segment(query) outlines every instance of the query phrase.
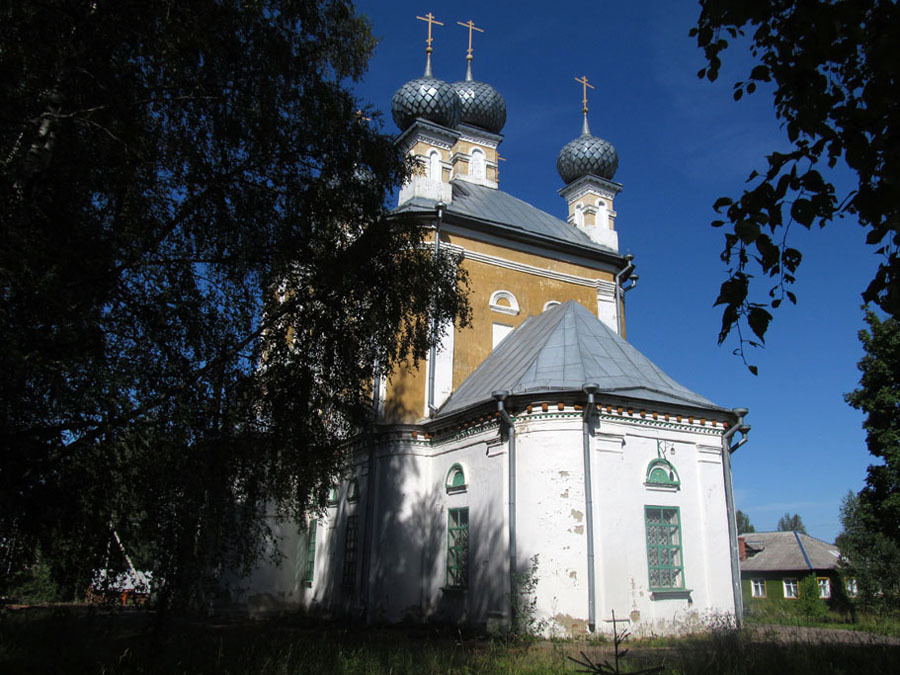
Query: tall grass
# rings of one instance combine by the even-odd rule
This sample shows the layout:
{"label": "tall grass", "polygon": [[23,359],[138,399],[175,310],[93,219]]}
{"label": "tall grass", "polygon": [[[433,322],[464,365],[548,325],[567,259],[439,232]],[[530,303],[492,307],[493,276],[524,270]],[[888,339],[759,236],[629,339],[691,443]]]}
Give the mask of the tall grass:
{"label": "tall grass", "polygon": [[[579,667],[567,658],[584,650],[596,662],[613,661],[611,643],[556,641],[517,645],[454,631],[420,627],[368,628],[311,622],[298,617],[254,622],[177,621],[155,631],[150,612],[21,611],[0,614],[0,673],[96,673],[105,675],[161,673],[234,675],[248,673],[264,675],[323,674],[371,675],[469,673],[504,674],[573,673]],[[723,624],[695,637],[654,642],[638,641],[624,645],[631,650],[621,664],[622,674],[661,664],[673,675],[701,674],[772,675],[787,673],[898,673],[900,647],[875,637],[852,633],[853,642],[764,631],[757,629],[739,631]]]}

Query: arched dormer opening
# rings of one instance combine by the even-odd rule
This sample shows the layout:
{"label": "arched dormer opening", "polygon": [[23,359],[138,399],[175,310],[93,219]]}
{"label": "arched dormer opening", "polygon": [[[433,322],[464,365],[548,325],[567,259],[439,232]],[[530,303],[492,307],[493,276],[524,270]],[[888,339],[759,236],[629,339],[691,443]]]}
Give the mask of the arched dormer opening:
{"label": "arched dormer opening", "polygon": [[486,179],[486,161],[484,152],[478,148],[474,148],[471,153],[469,170],[470,175],[473,179],[482,180]]}
{"label": "arched dormer opening", "polygon": [[676,489],[680,487],[680,480],[677,471],[672,463],[665,459],[660,457],[651,461],[647,467],[645,483],[648,486],[656,486],[672,488]]}
{"label": "arched dormer opening", "polygon": [[496,290],[491,296],[489,301],[490,309],[493,311],[511,315],[517,315],[520,310],[518,302],[515,296],[510,292],[506,290]]}
{"label": "arched dormer opening", "polygon": [[442,181],[442,176],[441,157],[439,152],[436,150],[431,150],[428,156],[428,178],[437,181]]}
{"label": "arched dormer opening", "polygon": [[460,463],[454,463],[449,470],[445,482],[445,487],[448,493],[464,492],[467,488],[467,482],[464,470]]}

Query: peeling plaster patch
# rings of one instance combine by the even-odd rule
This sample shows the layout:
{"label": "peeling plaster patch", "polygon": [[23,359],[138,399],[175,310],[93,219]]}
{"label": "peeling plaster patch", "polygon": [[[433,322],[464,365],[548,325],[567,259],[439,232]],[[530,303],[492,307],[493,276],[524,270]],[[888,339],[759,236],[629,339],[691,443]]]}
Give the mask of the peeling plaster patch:
{"label": "peeling plaster patch", "polygon": [[583,525],[579,525],[574,528],[574,533],[577,534],[582,535],[584,532],[584,527]]}
{"label": "peeling plaster patch", "polygon": [[561,493],[560,496],[562,498],[568,498],[569,496],[569,490],[568,488],[564,491],[566,492]]}
{"label": "peeling plaster patch", "polygon": [[640,620],[641,615],[639,611],[635,609],[630,613],[629,617],[631,622],[634,624],[638,623]]}
{"label": "peeling plaster patch", "polygon": [[581,619],[577,619],[567,614],[556,614],[553,618],[568,634],[570,636],[582,635],[587,633],[587,621]]}
{"label": "peeling plaster patch", "polygon": [[577,574],[575,570],[573,570],[569,572],[569,577],[573,579],[577,579]]}
{"label": "peeling plaster patch", "polygon": [[567,477],[571,474],[567,471],[559,471],[559,476],[562,477]]}
{"label": "peeling plaster patch", "polygon": [[572,517],[578,522],[580,522],[583,520],[583,516],[584,514],[582,512],[572,508],[571,513]]}

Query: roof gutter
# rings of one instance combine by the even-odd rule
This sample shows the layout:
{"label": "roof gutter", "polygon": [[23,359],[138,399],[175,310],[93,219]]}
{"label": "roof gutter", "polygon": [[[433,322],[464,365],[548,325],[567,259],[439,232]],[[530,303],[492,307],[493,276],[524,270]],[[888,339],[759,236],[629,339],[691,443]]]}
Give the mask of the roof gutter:
{"label": "roof gutter", "polygon": [[619,337],[623,337],[624,331],[624,317],[623,298],[624,292],[631,289],[636,285],[637,276],[634,275],[632,285],[625,289],[622,288],[623,282],[627,279],[629,274],[635,269],[633,262],[634,254],[628,254],[624,257],[627,265],[615,275],[616,305],[616,318],[617,332]]}
{"label": "roof gutter", "polygon": [[[748,436],[751,426],[744,424],[744,418],[748,413],[747,408],[734,408],[733,412],[737,418],[736,424],[730,427],[722,436],[723,454],[723,468],[730,549],[732,581],[736,623],[739,627],[743,619],[743,600],[741,586],[737,532],[730,456],[734,452],[748,440]],[[734,434],[739,432],[742,438],[732,446],[731,441]]]}
{"label": "roof gutter", "polygon": [[[437,347],[436,342],[431,345],[429,356],[427,403],[427,408],[429,417],[434,417],[438,408],[434,405],[435,399],[434,394]],[[436,210],[434,255],[436,265],[440,254],[440,230],[442,222],[445,205],[443,202],[437,202],[435,209]],[[432,320],[433,333],[437,335],[437,318],[433,315]],[[436,310],[433,302],[432,304],[432,311]]]}
{"label": "roof gutter", "polygon": [[587,395],[587,402],[584,407],[583,418],[583,454],[586,509],[588,595],[588,623],[590,632],[594,632],[596,628],[596,618],[595,597],[596,593],[594,541],[591,457],[590,440],[592,419],[595,406],[595,393],[601,388],[595,383],[585,383],[582,388]]}

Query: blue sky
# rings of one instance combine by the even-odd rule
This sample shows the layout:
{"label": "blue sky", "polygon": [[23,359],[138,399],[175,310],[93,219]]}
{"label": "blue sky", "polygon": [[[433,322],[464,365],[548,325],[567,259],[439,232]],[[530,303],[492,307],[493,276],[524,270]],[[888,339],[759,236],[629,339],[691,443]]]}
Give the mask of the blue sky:
{"label": "blue sky", "polygon": [[760,91],[736,104],[731,97],[733,83],[750,71],[747,49],[725,52],[725,67],[715,85],[695,77],[704,57],[687,33],[699,15],[699,5],[685,0],[628,2],[556,2],[364,1],[356,7],[370,18],[380,42],[366,78],[357,88],[359,95],[385,114],[385,131],[398,131],[390,118],[390,97],[406,81],[423,74],[426,25],[414,17],[430,12],[446,25],[434,28],[434,76],[452,82],[465,77],[467,31],[455,22],[472,20],[486,32],[474,34],[474,78],[492,84],[506,99],[508,115],[501,151],[501,189],[563,219],[566,211],[555,166],[557,152],[581,131],[581,86],[573,80],[585,74],[596,87],[589,95],[591,131],[616,146],[620,167],[614,179],[625,186],[615,203],[621,251],[634,253],[640,281],[627,296],[628,339],[676,380],[725,407],[749,407],[750,439],[733,457],[736,502],[760,531],[773,529],[784,512],[800,513],[811,535],[831,541],[840,532],[839,505],[847,490],[860,490],[871,458],[866,449],[861,414],[844,403],[843,394],[858,384],[856,364],[862,354],[856,334],[862,326],[861,293],[879,261],[864,241],[865,231],[849,218],[812,233],[795,226],[791,243],[805,254],[794,290],[799,304],[777,310],[764,347],[749,354],[761,373],[755,378],[732,352],[737,342],[716,346],[721,311],[712,306],[726,271],[719,258],[724,236],[708,224],[716,217],[711,205],[721,195],[737,196],[751,170],[765,167],[765,153],[786,147],[786,137],[774,116],[770,92]]}

